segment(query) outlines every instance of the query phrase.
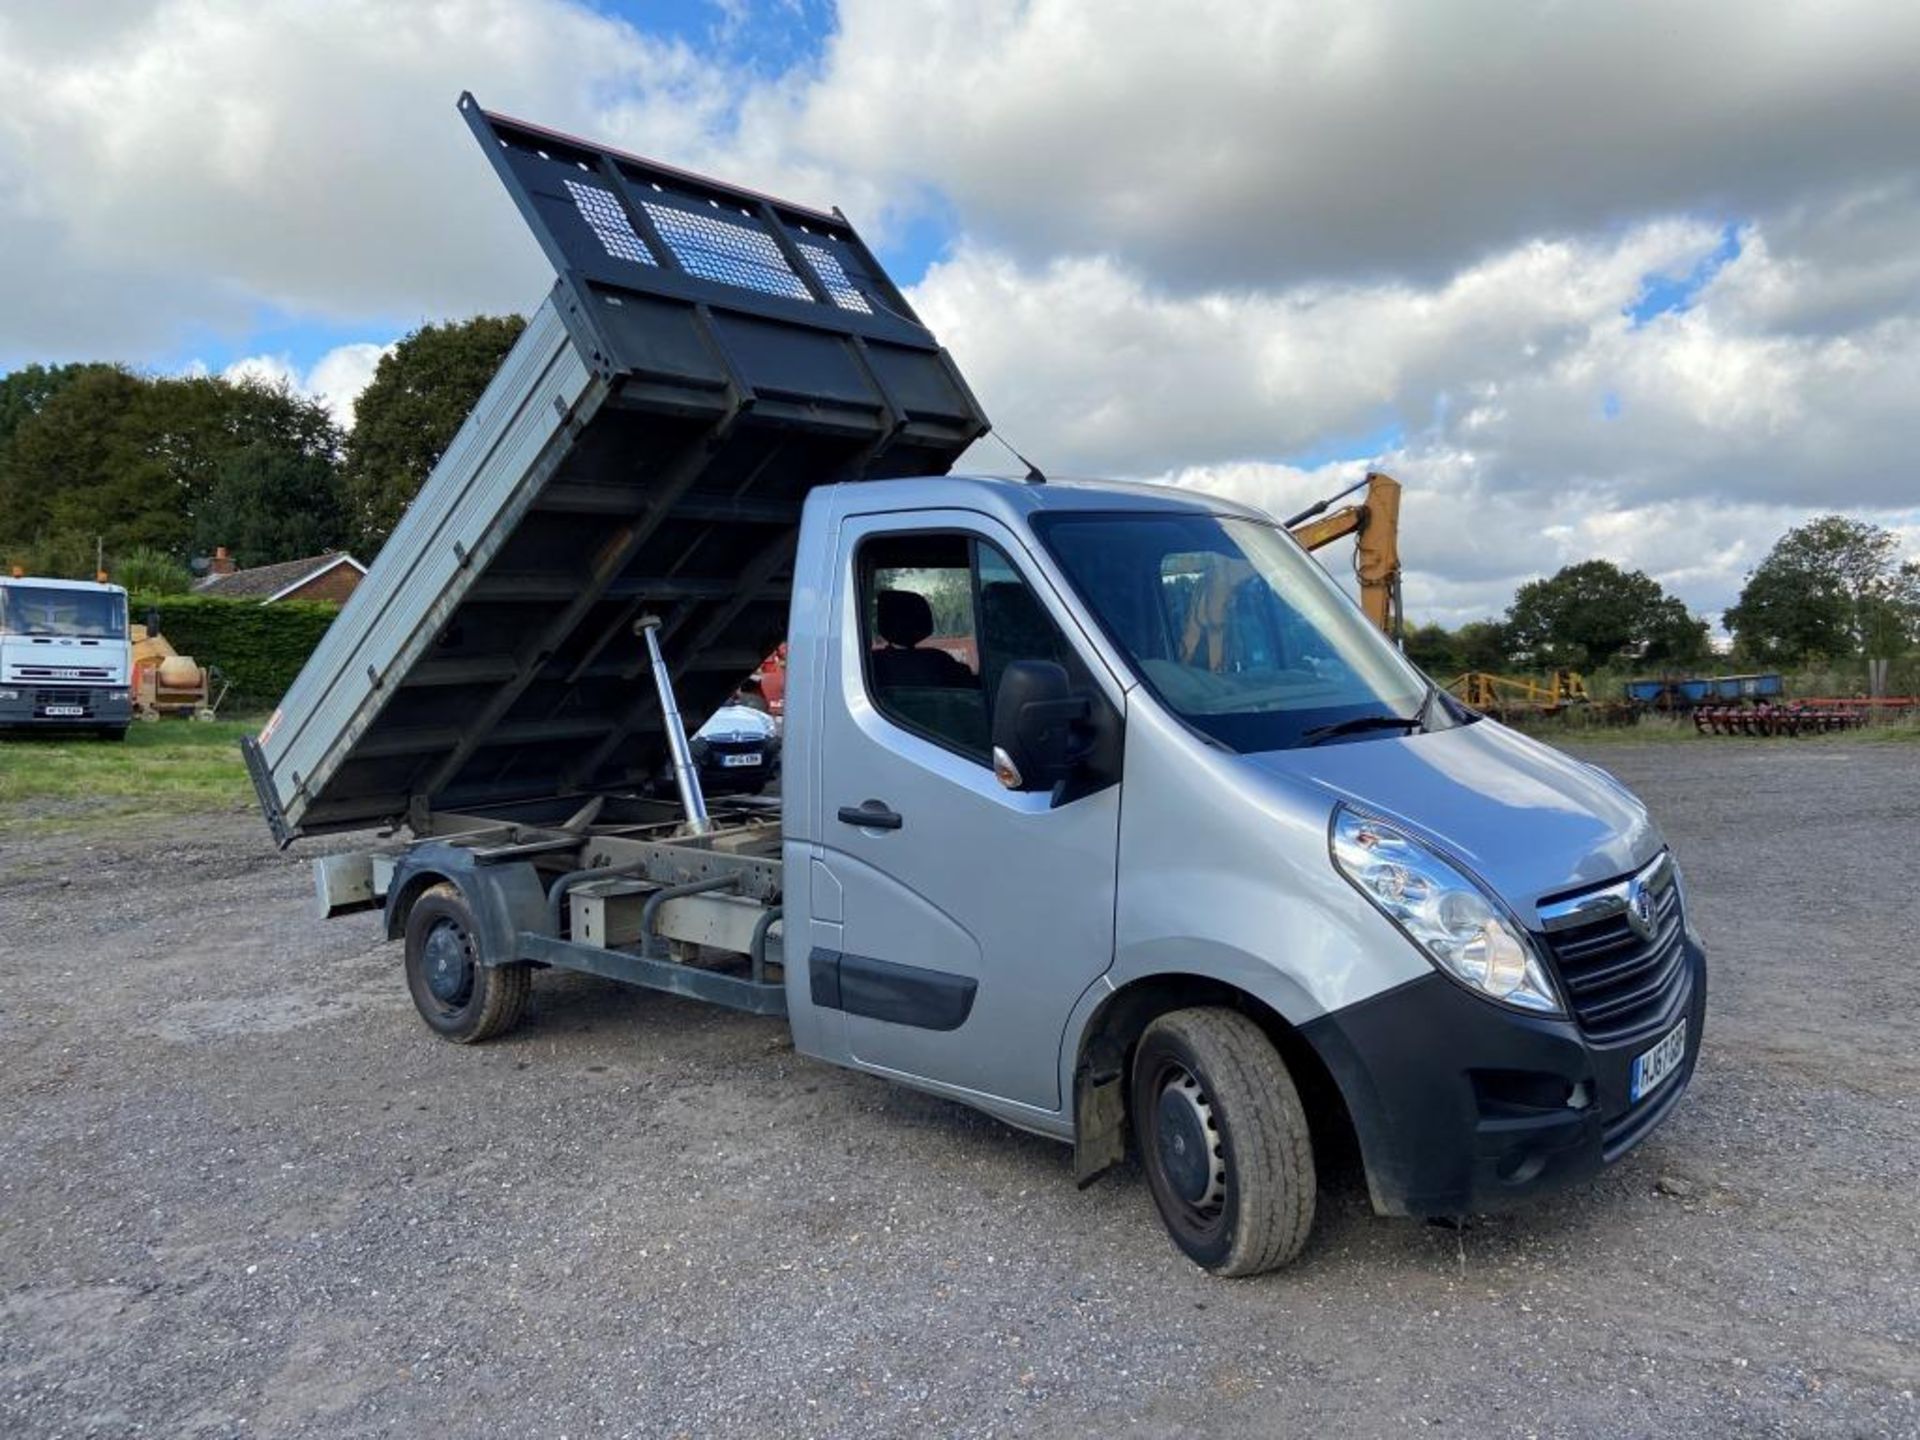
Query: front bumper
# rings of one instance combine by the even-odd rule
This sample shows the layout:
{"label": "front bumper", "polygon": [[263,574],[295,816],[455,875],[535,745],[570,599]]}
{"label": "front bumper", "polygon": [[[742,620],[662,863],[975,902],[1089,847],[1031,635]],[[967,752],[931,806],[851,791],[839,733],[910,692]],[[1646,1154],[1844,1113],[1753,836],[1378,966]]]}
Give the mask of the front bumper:
{"label": "front bumper", "polygon": [[[778,775],[780,748],[778,740],[757,740],[749,742],[699,742],[692,748],[703,790],[708,795],[717,795],[758,792]],[[757,757],[759,763],[747,765],[726,764],[722,757],[731,755],[751,755]]]}
{"label": "front bumper", "polygon": [[[122,730],[131,724],[133,709],[130,692],[124,689],[88,688],[21,681],[0,685],[0,729]],[[50,710],[79,708],[80,715],[49,714]]]}
{"label": "front bumper", "polygon": [[[1689,939],[1685,943],[1686,983],[1658,1024],[1619,1042],[1596,1046],[1571,1020],[1529,1016],[1484,1001],[1436,973],[1312,1021],[1302,1029],[1342,1091],[1362,1152],[1374,1205],[1381,1213],[1421,1216],[1455,1215],[1504,1207],[1589,1178],[1639,1144],[1672,1111],[1691,1080],[1703,1029],[1707,986],[1705,953]],[[1685,1016],[1688,1026],[1685,1057],[1678,1071],[1637,1104],[1629,1102],[1631,1065]]]}

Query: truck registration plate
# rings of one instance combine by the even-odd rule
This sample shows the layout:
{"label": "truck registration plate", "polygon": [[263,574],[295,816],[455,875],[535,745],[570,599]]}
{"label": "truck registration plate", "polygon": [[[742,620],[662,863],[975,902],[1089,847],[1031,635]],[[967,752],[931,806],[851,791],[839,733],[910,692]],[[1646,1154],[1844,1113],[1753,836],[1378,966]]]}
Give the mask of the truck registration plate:
{"label": "truck registration plate", "polygon": [[84,707],[69,705],[50,705],[43,708],[43,715],[50,717],[82,717],[85,713]]}
{"label": "truck registration plate", "polygon": [[734,754],[724,754],[719,757],[722,767],[730,768],[747,767],[756,767],[762,764],[762,756],[757,753],[738,753]]}
{"label": "truck registration plate", "polygon": [[1635,1103],[1654,1090],[1680,1066],[1686,1051],[1686,1020],[1682,1021],[1658,1042],[1634,1060],[1631,1073],[1630,1100]]}

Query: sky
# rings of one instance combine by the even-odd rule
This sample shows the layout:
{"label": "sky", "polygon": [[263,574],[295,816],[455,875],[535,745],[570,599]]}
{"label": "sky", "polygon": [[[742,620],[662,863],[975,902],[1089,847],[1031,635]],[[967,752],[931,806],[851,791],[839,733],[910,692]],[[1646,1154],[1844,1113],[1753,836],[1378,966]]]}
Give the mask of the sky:
{"label": "sky", "polygon": [[1636,0],[1342,0],[537,0],[0,0],[0,365],[110,358],[158,373],[260,374],[325,400],[344,421],[386,347],[420,323],[537,306],[550,273],[453,107],[465,88],[490,107],[804,202],[846,210],[960,365],[1001,434],[1050,473],[1146,478],[1211,490],[1287,515],[1378,467],[1401,478],[1408,617],[1452,624],[1501,612],[1519,583],[1596,555],[1645,571],[1715,618],[1782,530],[1835,508],[1896,528],[1920,552],[1920,6],[1907,1]]}

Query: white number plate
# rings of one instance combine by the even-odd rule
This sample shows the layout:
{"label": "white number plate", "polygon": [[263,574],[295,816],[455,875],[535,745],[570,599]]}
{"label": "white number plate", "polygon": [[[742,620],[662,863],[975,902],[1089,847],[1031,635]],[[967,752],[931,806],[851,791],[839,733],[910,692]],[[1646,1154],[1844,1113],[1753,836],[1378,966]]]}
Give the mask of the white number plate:
{"label": "white number plate", "polygon": [[86,713],[83,706],[46,706],[43,712],[47,717],[82,717]]}
{"label": "white number plate", "polygon": [[762,756],[757,753],[737,753],[735,754],[723,754],[719,757],[721,766],[725,768],[756,767],[762,765]]}
{"label": "white number plate", "polygon": [[1655,1045],[1634,1060],[1631,1075],[1630,1100],[1635,1103],[1650,1093],[1680,1067],[1686,1051],[1686,1021],[1683,1020]]}

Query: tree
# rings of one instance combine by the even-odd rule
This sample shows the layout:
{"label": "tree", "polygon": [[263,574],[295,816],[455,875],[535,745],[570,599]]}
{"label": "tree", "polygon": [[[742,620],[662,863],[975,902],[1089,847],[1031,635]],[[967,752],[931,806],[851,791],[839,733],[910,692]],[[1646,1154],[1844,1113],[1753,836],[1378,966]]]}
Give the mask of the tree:
{"label": "tree", "polygon": [[75,380],[88,373],[116,367],[86,363],[75,363],[55,366],[32,364],[0,377],[0,467],[4,467],[4,453],[18,427],[42,409],[51,398]]}
{"label": "tree", "polygon": [[1512,642],[1505,626],[1495,621],[1472,621],[1462,626],[1454,635],[1454,643],[1461,669],[1497,672],[1506,668],[1510,662]]}
{"label": "tree", "polygon": [[1439,623],[1425,625],[1409,624],[1404,632],[1402,648],[1408,659],[1426,673],[1444,679],[1458,673],[1466,667],[1461,665],[1453,634]]}
{"label": "tree", "polygon": [[32,486],[10,478],[9,454],[15,434],[59,393],[81,378],[117,369],[111,366],[78,363],[53,366],[33,364],[0,376],[0,551],[8,564],[18,564],[32,574],[76,577],[94,574],[93,540],[76,535],[60,536],[47,532],[47,497]]}
{"label": "tree", "polygon": [[[98,367],[70,379],[22,417],[0,461],[0,542],[15,550],[31,550],[42,558],[33,568],[46,574],[91,574],[94,538],[113,527],[112,548],[130,548],[148,537],[121,534],[123,528],[141,528],[124,511],[98,512],[81,497],[104,486],[120,464],[120,434],[145,382],[121,367]],[[71,563],[85,552],[84,571],[76,571]]]}
{"label": "tree", "polygon": [[0,462],[0,546],[33,548],[66,557],[79,546],[90,557],[97,536],[111,555],[145,547],[183,557],[194,534],[196,516],[235,457],[258,446],[302,463],[313,477],[337,464],[342,438],[325,407],[275,386],[210,378],[144,378],[118,367],[86,367],[21,422]]}
{"label": "tree", "polygon": [[351,521],[362,560],[371,560],[430,473],[526,324],[521,316],[481,316],[464,322],[425,326],[404,338],[379,364],[373,379],[356,403],[356,422],[347,444],[344,476]]}
{"label": "tree", "polygon": [[143,594],[173,594],[186,593],[191,589],[192,577],[187,567],[171,555],[147,548],[135,548],[111,565],[111,579],[131,592]]}
{"label": "tree", "polygon": [[1534,665],[1597,668],[1623,657],[1650,663],[1686,663],[1706,652],[1706,625],[1689,614],[1683,603],[1642,572],[1624,570],[1606,560],[1594,560],[1564,567],[1552,577],[1521,585],[1507,614],[1506,628],[1513,653]]}
{"label": "tree", "polygon": [[1756,664],[1777,664],[1846,656],[1853,652],[1850,607],[1845,595],[1806,568],[1764,562],[1749,575],[1736,604],[1728,608],[1722,622],[1735,636],[1739,654]]}
{"label": "tree", "polygon": [[310,556],[342,547],[348,539],[344,487],[336,466],[326,457],[299,453],[259,441],[227,457],[213,486],[196,510],[192,542],[202,553],[227,545],[238,564],[251,567]]}
{"label": "tree", "polygon": [[1402,649],[1410,660],[1431,676],[1444,680],[1468,671],[1500,672],[1510,666],[1509,640],[1505,627],[1497,621],[1470,621],[1453,632],[1438,624],[1408,626],[1404,636]]}
{"label": "tree", "polygon": [[1876,593],[1868,626],[1869,654],[1887,657],[1920,644],[1920,561],[1903,561],[1886,579]]}
{"label": "tree", "polygon": [[1727,611],[1723,621],[1744,654],[1763,664],[1870,654],[1887,655],[1907,647],[1920,614],[1920,568],[1898,562],[1899,536],[1885,528],[1835,514],[1819,517],[1784,534],[1748,578],[1736,604]]}

